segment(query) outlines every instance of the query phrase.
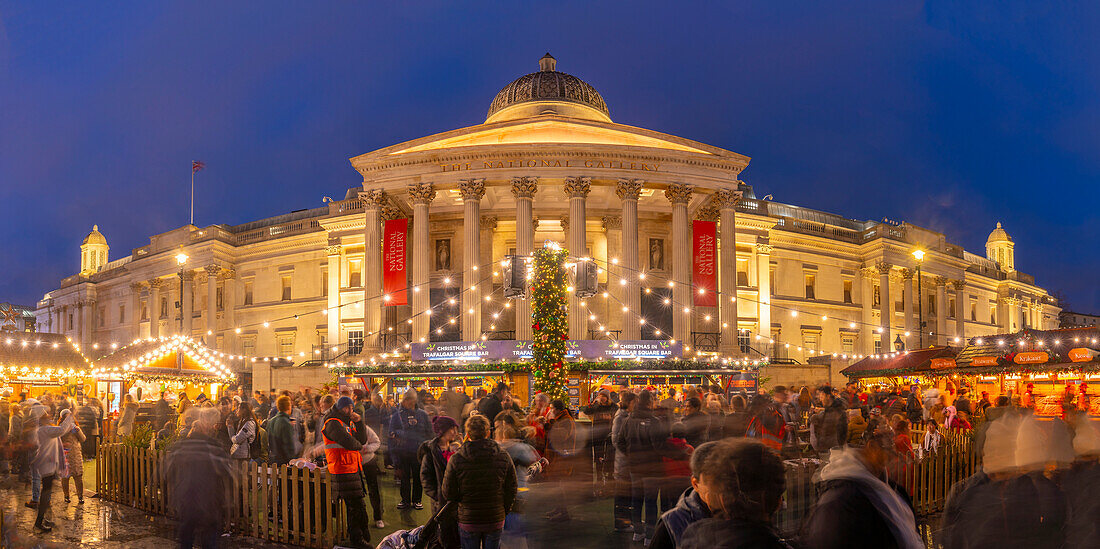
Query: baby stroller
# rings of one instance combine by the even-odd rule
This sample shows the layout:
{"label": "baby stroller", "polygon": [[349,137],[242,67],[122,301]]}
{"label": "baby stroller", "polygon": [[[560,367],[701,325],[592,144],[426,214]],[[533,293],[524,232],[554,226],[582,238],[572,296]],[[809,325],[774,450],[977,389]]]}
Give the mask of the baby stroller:
{"label": "baby stroller", "polygon": [[442,509],[428,520],[425,524],[409,530],[399,530],[386,537],[377,545],[375,549],[436,549],[441,547],[437,535],[439,527],[438,520],[440,516],[449,511],[454,503],[449,501]]}

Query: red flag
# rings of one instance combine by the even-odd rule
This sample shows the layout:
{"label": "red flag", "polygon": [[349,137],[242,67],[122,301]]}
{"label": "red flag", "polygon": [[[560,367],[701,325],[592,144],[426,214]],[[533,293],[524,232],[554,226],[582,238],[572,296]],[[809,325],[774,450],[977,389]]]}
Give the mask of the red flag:
{"label": "red flag", "polygon": [[205,163],[200,161],[193,161],[192,164],[192,172],[194,173],[204,168],[205,167]]}

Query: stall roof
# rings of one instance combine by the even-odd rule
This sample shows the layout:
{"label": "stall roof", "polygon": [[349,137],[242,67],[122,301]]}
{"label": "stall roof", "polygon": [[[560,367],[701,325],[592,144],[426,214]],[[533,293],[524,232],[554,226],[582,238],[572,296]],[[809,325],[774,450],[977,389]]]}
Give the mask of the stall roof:
{"label": "stall roof", "polygon": [[[1044,351],[1054,355],[1049,363],[1029,367],[1038,369],[1066,365],[1056,357],[1064,358],[1068,351],[1075,348],[1087,348],[1100,352],[1100,328],[1089,327],[1049,330],[1024,330],[1020,332],[1008,334],[998,334],[971,338],[968,345],[961,349],[956,359],[959,368],[977,370],[985,368],[1003,368],[1012,363],[1008,358],[1011,353],[1022,351]],[[996,364],[974,365],[974,359],[979,357],[990,357],[996,359]],[[1022,346],[1018,344],[1022,340],[1026,343]]]}
{"label": "stall roof", "polygon": [[100,376],[119,376],[134,377],[162,375],[169,376],[195,376],[215,378],[234,378],[233,372],[218,359],[218,352],[205,347],[193,339],[179,336],[139,340],[95,361],[93,372]]}
{"label": "stall roof", "polygon": [[927,348],[875,356],[864,358],[839,372],[851,378],[917,375],[931,371],[931,360],[939,358],[951,359],[955,357],[956,352],[952,347],[939,346]]}
{"label": "stall roof", "polygon": [[9,368],[28,368],[32,370],[38,368],[45,370],[55,369],[60,370],[78,370],[86,373],[90,368],[91,364],[87,357],[64,335],[48,333],[0,333],[0,367]]}

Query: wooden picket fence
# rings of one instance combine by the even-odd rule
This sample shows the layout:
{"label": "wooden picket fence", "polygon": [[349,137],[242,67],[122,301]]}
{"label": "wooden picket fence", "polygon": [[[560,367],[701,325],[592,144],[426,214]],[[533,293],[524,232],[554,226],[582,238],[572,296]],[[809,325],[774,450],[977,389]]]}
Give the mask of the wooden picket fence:
{"label": "wooden picket fence", "polygon": [[[319,548],[331,547],[345,535],[347,521],[344,506],[333,498],[328,474],[322,469],[311,470],[285,466],[264,465],[233,460],[235,468],[228,506],[228,529],[240,534],[276,542]],[[147,449],[111,443],[99,446],[96,462],[96,487],[100,497],[137,508],[152,514],[173,516],[174,512],[169,503],[162,453]]]}
{"label": "wooden picket fence", "polygon": [[[981,461],[974,445],[971,431],[954,431],[945,433],[945,440],[935,454],[919,459],[907,461],[891,473],[891,477],[906,489],[911,496],[918,523],[943,511],[951,487],[980,470]],[[786,475],[786,491],[784,505],[776,516],[776,527],[785,535],[794,535],[809,516],[819,496],[814,478],[823,463],[808,459],[788,463]]]}

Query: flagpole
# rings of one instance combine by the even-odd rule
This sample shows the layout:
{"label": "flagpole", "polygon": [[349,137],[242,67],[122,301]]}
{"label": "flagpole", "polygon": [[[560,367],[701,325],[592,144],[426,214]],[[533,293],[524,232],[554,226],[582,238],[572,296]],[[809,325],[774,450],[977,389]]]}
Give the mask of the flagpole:
{"label": "flagpole", "polygon": [[193,226],[194,201],[194,176],[195,172],[194,165],[194,160],[193,163],[191,179],[191,192],[190,213],[190,217],[189,224]]}

